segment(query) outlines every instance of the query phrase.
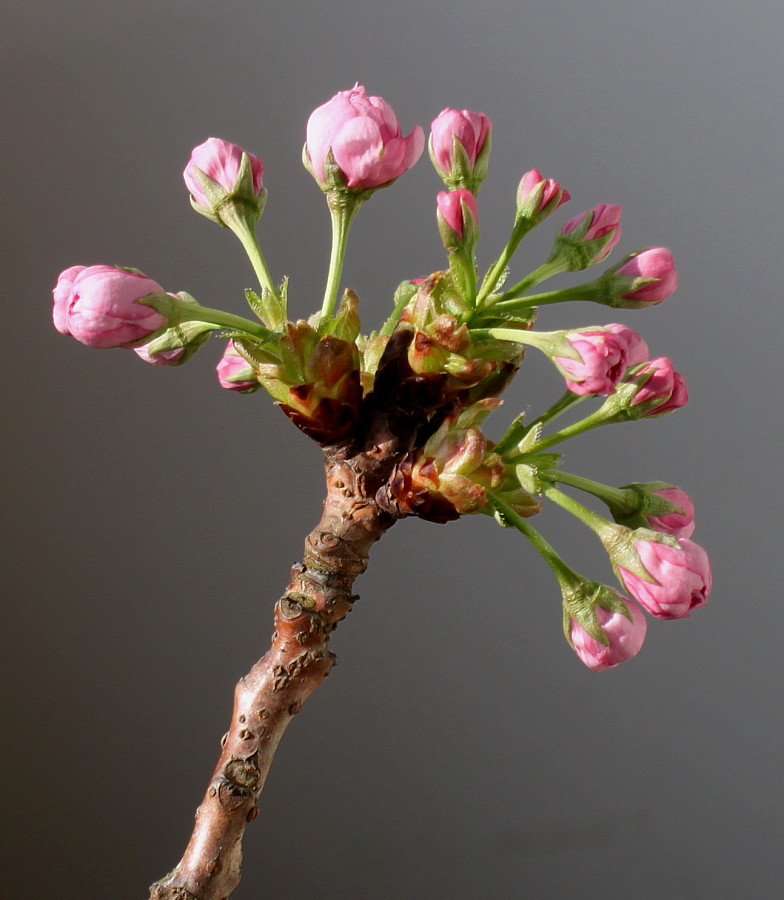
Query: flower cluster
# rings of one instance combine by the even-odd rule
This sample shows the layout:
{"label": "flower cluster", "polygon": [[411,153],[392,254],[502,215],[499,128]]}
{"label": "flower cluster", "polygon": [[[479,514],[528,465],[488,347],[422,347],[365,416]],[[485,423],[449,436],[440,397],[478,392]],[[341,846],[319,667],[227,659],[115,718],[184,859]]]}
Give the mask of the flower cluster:
{"label": "flower cluster", "polygon": [[[287,280],[274,281],[255,234],[267,197],[262,159],[234,143],[212,136],[193,150],[183,174],[194,210],[237,235],[258,278],[258,289],[245,292],[253,318],[203,306],[186,293],[170,293],[137,270],[105,266],[72,266],[61,273],[54,290],[54,324],[58,331],[94,348],[132,348],[140,359],[162,367],[186,363],[216,331],[226,342],[216,367],[219,386],[242,395],[265,389],[300,430],[340,458],[387,456],[386,479],[372,500],[385,516],[444,522],[472,513],[486,514],[522,532],[550,565],[560,585],[565,637],[581,661],[594,670],[607,669],[638,654],[646,635],[646,612],[658,619],[682,619],[706,604],[712,581],[708,554],[692,540],[695,507],[685,491],[664,481],[612,487],[563,470],[559,453],[550,449],[599,426],[658,417],[682,407],[689,399],[685,380],[667,357],[652,357],[644,337],[621,321],[550,332],[535,328],[539,311],[556,302],[587,301],[617,310],[651,309],[675,292],[679,279],[671,251],[661,246],[638,250],[584,284],[544,291],[538,286],[562,273],[583,271],[604,261],[621,241],[621,205],[601,202],[558,226],[549,257],[540,266],[510,282],[514,255],[523,238],[572,199],[568,189],[533,167],[517,183],[510,237],[485,273],[477,270],[475,249],[479,236],[479,191],[488,171],[493,126],[486,113],[447,108],[432,120],[428,148],[433,165],[445,189],[434,194],[435,221],[445,250],[445,263],[430,275],[401,282],[388,317],[378,329],[362,334],[357,295],[341,288],[351,221],[374,192],[392,184],[418,161],[425,147],[425,132],[417,124],[406,136],[390,104],[356,84],[317,107],[307,122],[302,160],[324,194],[332,222],[332,247],[321,308],[306,318],[289,318]],[[530,522],[547,499],[577,517],[601,540],[626,595],[574,572]],[[530,421],[518,416],[496,442],[484,434],[484,419],[501,405],[498,396],[523,362],[529,348],[545,354],[562,377],[563,394]],[[606,504],[608,519],[578,502],[564,487],[586,492]],[[563,413],[586,401],[591,411],[559,428],[552,423]]]}

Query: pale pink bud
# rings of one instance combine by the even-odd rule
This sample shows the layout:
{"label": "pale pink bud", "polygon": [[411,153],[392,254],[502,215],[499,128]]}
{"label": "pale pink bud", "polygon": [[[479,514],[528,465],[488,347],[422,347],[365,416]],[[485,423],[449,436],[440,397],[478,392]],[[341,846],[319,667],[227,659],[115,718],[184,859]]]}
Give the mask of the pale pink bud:
{"label": "pale pink bud", "polygon": [[566,357],[555,357],[554,360],[565,374],[567,388],[577,395],[598,394],[606,396],[612,393],[627,368],[627,344],[625,338],[610,331],[587,330],[569,333],[565,336],[569,343],[580,355],[581,359],[577,360]]}
{"label": "pale pink bud", "polygon": [[471,192],[465,189],[461,189],[454,191],[437,193],[437,209],[440,216],[459,241],[463,240],[466,223],[464,212],[464,204],[468,209],[474,220],[473,224],[478,223],[478,212],[475,197]]}
{"label": "pale pink bud", "polygon": [[654,305],[669,297],[678,286],[678,277],[671,251],[663,247],[656,247],[638,252],[616,270],[616,275],[647,279],[656,279],[658,280],[621,295],[621,300],[626,300],[643,305]]}
{"label": "pale pink bud", "polygon": [[54,305],[53,314],[54,325],[59,332],[66,335],[72,334],[68,327],[68,313],[72,297],[74,280],[87,267],[78,265],[70,267],[62,272],[53,291]]}
{"label": "pale pink bud", "polygon": [[681,509],[683,513],[673,512],[664,514],[659,516],[647,515],[648,527],[654,530],[672,535],[679,539],[684,538],[690,538],[695,529],[694,516],[694,506],[690,497],[681,488],[673,487],[651,492],[662,497]]}
{"label": "pale pink bud", "polygon": [[545,179],[538,170],[534,169],[526,173],[522,178],[518,187],[517,198],[517,206],[525,215],[532,217],[548,215],[556,210],[564,203],[571,199],[569,192],[553,179],[549,178]]}
{"label": "pale pink bud", "polygon": [[627,590],[648,612],[660,619],[688,618],[690,610],[699,608],[706,603],[712,584],[712,574],[708,555],[702,547],[684,537],[675,547],[660,542],[640,540],[633,542],[642,564],[654,581],[649,582],[618,565],[618,572]]}
{"label": "pale pink bud", "polygon": [[587,225],[586,229],[579,239],[583,242],[591,241],[609,235],[608,240],[592,259],[589,264],[594,264],[604,259],[619,242],[621,234],[620,218],[622,210],[622,206],[615,204],[599,204],[590,210],[567,221],[560,229],[561,234],[566,235]]}
{"label": "pale pink bud", "polygon": [[646,416],[656,416],[666,413],[683,406],[688,402],[688,391],[684,377],[674,369],[672,362],[669,358],[656,358],[651,361],[635,375],[635,379],[650,373],[646,381],[637,391],[631,403],[633,407],[644,403],[650,407],[642,414]]}
{"label": "pale pink bud", "polygon": [[587,666],[596,671],[606,670],[636,656],[644,641],[647,630],[647,621],[640,607],[635,603],[622,597],[632,616],[631,621],[621,613],[610,611],[598,605],[595,606],[596,619],[610,642],[606,646],[589,634],[572,618],[570,627],[570,635],[573,647],[579,659]]}
{"label": "pale pink bud", "polygon": [[163,350],[153,355],[150,352],[148,344],[132,348],[139,358],[150,364],[158,366],[175,366],[179,364],[186,351],[184,347],[175,348],[168,350]]}
{"label": "pale pink bud", "polygon": [[627,367],[631,367],[636,366],[648,361],[650,357],[648,345],[640,334],[623,324],[619,323],[611,323],[603,326],[605,329],[612,332],[625,340],[627,347]]}
{"label": "pale pink bud", "polygon": [[166,324],[166,318],[150,306],[136,302],[151,295],[163,293],[163,287],[142,274],[104,265],[87,267],[71,267],[62,273],[54,289],[54,323],[60,332],[72,336],[85,345],[96,348],[130,347]]}
{"label": "pale pink bud", "polygon": [[464,148],[471,170],[475,167],[479,155],[483,149],[491,129],[491,122],[485,114],[470,111],[446,108],[431,122],[431,150],[435,164],[444,176],[450,176],[453,169],[453,139],[456,138]]}
{"label": "pale pink bud", "polygon": [[222,357],[216,367],[219,382],[222,388],[243,393],[249,393],[259,388],[260,384],[256,378],[250,365],[237,351],[233,341],[229,341]]}
{"label": "pale pink bud", "polygon": [[[194,171],[194,167],[199,169],[228,193],[233,193],[240,170],[244,149],[235,144],[218,138],[209,138],[203,143],[194,148],[183,175],[186,184],[195,202],[201,206],[209,208],[213,205],[207,196]],[[247,153],[250,162],[254,194],[258,197],[263,189],[263,162],[253,154]]]}
{"label": "pale pink bud", "polygon": [[424,148],[424,132],[418,125],[404,138],[393,109],[380,97],[368,97],[364,87],[358,85],[350,90],[338,92],[335,96],[312,113],[307,123],[306,150],[316,178],[322,186],[326,186],[327,178],[325,167],[330,149],[335,162],[345,177],[348,187],[363,190],[380,186],[397,178],[417,162]]}

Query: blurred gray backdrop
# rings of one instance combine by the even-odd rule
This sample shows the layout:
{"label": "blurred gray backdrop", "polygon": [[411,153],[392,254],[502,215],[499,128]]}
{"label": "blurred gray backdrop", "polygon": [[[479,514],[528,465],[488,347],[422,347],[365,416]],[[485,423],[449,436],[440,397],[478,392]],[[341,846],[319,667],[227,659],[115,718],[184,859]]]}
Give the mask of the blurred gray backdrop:
{"label": "blurred gray backdrop", "polygon": [[[403,521],[375,549],[356,610],[333,638],[340,665],[289,728],[251,828],[238,900],[401,900],[405,898],[725,898],[774,896],[782,880],[781,644],[781,243],[784,8],[778,0],[497,0],[326,4],[183,0],[10,0],[1,39],[4,412],[3,812],[7,818],[2,881],[6,897],[137,898],[179,859],[228,722],[233,684],[268,646],[272,608],[318,514],[322,493],[320,454],[261,393],[245,397],[220,390],[214,375],[217,341],[182,369],[156,370],[127,352],[93,352],[53,331],[50,292],[60,270],[75,263],[134,265],[170,288],[240,313],[253,276],[233,236],[191,212],[181,173],[192,146],[217,134],[262,156],[270,199],[259,232],[274,275],[290,274],[293,311],[305,316],[319,306],[330,231],[323,198],[299,161],[309,111],[357,80],[392,103],[406,132],[449,106],[483,110],[495,123],[490,174],[480,198],[480,265],[488,265],[509,233],[516,182],[532,166],[560,180],[574,196],[558,221],[603,201],[625,205],[622,252],[657,243],[672,247],[682,279],[678,294],[654,310],[616,313],[688,376],[692,403],[673,416],[584,436],[567,447],[569,468],[611,483],[664,479],[682,484],[698,504],[698,539],[715,560],[715,586],[710,605],[686,621],[652,623],[639,658],[603,675],[585,670],[562,640],[559,592],[547,568],[521,537],[477,516],[444,527]],[[359,291],[366,329],[383,321],[396,283],[442,265],[434,215],[435,173],[427,159],[364,207],[351,239],[345,283]],[[547,512],[540,525],[576,568],[599,579],[611,576],[598,542],[566,516]],[[560,378],[533,355],[496,417],[495,434],[520,410],[538,410],[560,391]],[[543,310],[540,327],[587,325],[614,316],[586,304]],[[515,271],[539,263],[559,222],[553,220],[528,241]]]}

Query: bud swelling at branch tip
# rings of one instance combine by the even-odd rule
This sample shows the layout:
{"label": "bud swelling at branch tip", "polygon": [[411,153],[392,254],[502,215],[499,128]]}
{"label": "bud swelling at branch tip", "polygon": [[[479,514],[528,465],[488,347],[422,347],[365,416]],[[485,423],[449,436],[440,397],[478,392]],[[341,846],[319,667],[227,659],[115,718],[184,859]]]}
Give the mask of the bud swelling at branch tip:
{"label": "bud swelling at branch tip", "polygon": [[556,254],[565,256],[569,269],[576,270],[586,268],[605,259],[620,240],[621,232],[620,219],[623,207],[616,204],[599,204],[586,212],[567,221],[559,231]]}
{"label": "bud swelling at branch tip", "polygon": [[571,199],[571,194],[552,178],[544,178],[539,170],[533,169],[524,174],[518,186],[516,200],[518,217],[537,224],[565,203]]}
{"label": "bud swelling at branch tip", "polygon": [[434,166],[449,190],[464,188],[476,193],[486,175],[490,150],[492,125],[486,114],[469,111],[446,108],[432,121],[429,143],[429,153]]}
{"label": "bud swelling at branch tip", "polygon": [[455,251],[467,246],[473,246],[478,236],[478,212],[475,196],[466,188],[448,192],[438,192],[437,197],[437,214],[439,230],[445,247],[449,250]]}
{"label": "bud swelling at branch tip", "polygon": [[87,346],[100,349],[132,346],[139,343],[166,324],[168,320],[150,306],[137,302],[143,298],[166,293],[159,284],[141,273],[104,265],[71,267],[62,272],[53,291],[54,303],[53,315],[55,327],[63,334],[69,335]]}
{"label": "bud swelling at branch tip", "polygon": [[609,298],[605,301],[608,305],[618,308],[643,308],[660,303],[674,292],[678,285],[678,276],[672,253],[669,249],[662,247],[655,247],[632,253],[620,264],[610,269],[602,277],[608,288]]}
{"label": "bud swelling at branch tip", "polygon": [[219,138],[211,137],[193,149],[190,159],[183,173],[184,182],[190,192],[192,207],[206,217],[219,224],[229,226],[238,218],[253,223],[260,217],[266,198],[266,192],[263,186],[263,162],[237,145]]}
{"label": "bud swelling at branch tip", "polygon": [[612,589],[606,588],[624,604],[629,613],[629,618],[621,611],[607,609],[598,602],[593,606],[596,626],[603,632],[606,643],[589,633],[578,620],[569,616],[568,621],[568,639],[580,661],[593,671],[604,671],[632,658],[638,654],[644,642],[647,631],[647,621],[641,609],[635,602],[623,597]]}
{"label": "bud swelling at branch tip", "polygon": [[357,85],[352,89],[339,92],[312,113],[308,120],[303,160],[323,190],[346,188],[356,191],[378,188],[395,180],[417,162],[424,149],[424,131],[417,125],[408,136],[404,137],[393,108],[380,97],[367,96],[364,86]]}
{"label": "bud swelling at branch tip", "polygon": [[670,543],[656,538],[656,533],[643,529],[635,529],[619,547],[610,549],[610,557],[620,581],[634,598],[652,615],[661,619],[687,618],[692,610],[706,605],[712,585],[712,573],[708,555],[702,547],[686,538]]}

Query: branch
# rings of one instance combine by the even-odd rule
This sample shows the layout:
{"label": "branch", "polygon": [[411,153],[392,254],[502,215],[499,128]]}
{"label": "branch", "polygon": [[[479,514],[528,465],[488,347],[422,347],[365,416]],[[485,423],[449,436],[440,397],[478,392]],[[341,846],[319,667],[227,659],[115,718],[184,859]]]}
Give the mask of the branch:
{"label": "branch", "polygon": [[275,628],[270,649],[237,684],[230,729],[223,739],[221,755],[197,814],[193,835],[177,868],[150,887],[150,900],[226,900],[239,883],[242,854],[241,842],[247,824],[258,816],[257,803],[279,742],[290,721],[313,690],[330,672],[336,657],[328,649],[329,636],[350,610],[355,597],[352,593],[353,580],[366,569],[370,548],[396,520],[376,505],[374,495],[390,472],[396,448],[390,446],[387,453],[361,453],[349,458],[327,453],[327,495],[321,520],[306,540],[303,564],[294,566],[288,589],[275,606]]}

